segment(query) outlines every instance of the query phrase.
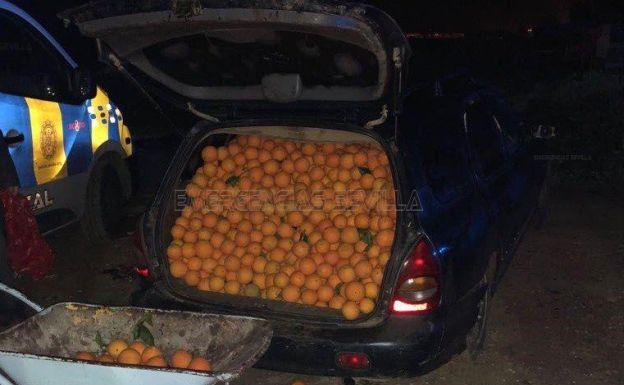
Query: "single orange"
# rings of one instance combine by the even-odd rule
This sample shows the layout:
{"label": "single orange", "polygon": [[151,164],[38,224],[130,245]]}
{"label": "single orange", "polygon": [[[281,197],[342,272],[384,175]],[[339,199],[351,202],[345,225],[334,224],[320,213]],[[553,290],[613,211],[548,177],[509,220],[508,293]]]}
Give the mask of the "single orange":
{"label": "single orange", "polygon": [[289,285],[290,279],[288,275],[282,272],[275,274],[274,281],[274,283],[276,287],[280,288],[284,288]]}
{"label": "single orange", "polygon": [[210,280],[210,287],[211,291],[220,291],[224,288],[225,282],[225,280],[221,277],[212,277]]}
{"label": "single orange", "polygon": [[283,288],[281,293],[282,297],[285,301],[292,302],[296,302],[299,298],[300,295],[299,288],[295,286],[291,285],[290,285]]}
{"label": "single orange", "polygon": [[312,258],[306,257],[307,258],[302,258],[299,263],[299,268],[302,273],[306,275],[309,275],[315,272],[317,267],[316,264]]}
{"label": "single orange", "polygon": [[271,235],[275,234],[277,230],[277,226],[272,222],[264,222],[261,226],[261,230],[264,235]]}
{"label": "single orange", "polygon": [[338,253],[341,258],[348,258],[352,256],[354,252],[354,246],[351,244],[347,243],[343,243],[339,245],[338,249]]}
{"label": "single orange", "polygon": [[240,259],[234,256],[229,256],[225,258],[225,265],[224,263],[225,268],[229,271],[235,272],[239,270],[241,263],[240,264]]}
{"label": "single orange", "polygon": [[394,232],[391,230],[382,230],[377,234],[375,238],[375,242],[381,247],[391,247],[394,239]]}
{"label": "single orange", "polygon": [[268,256],[270,260],[279,263],[283,262],[286,256],[287,252],[283,249],[279,247],[270,251]]}
{"label": "single orange", "polygon": [[361,300],[361,301],[358,305],[360,311],[365,314],[369,314],[370,313],[374,310],[375,306],[375,302],[369,298],[365,298]]}
{"label": "single orange", "polygon": [[225,240],[225,236],[221,233],[214,233],[211,237],[210,242],[214,249],[219,249]]}
{"label": "single orange", "polygon": [[317,274],[310,274],[312,275],[308,275],[305,279],[305,283],[304,284],[306,288],[310,289],[315,291],[322,285],[323,281]]}
{"label": "single orange", "polygon": [[339,296],[335,296],[329,301],[328,306],[333,309],[338,310],[340,310],[343,306],[346,301],[347,300],[343,297],[338,295]]}
{"label": "single orange", "polygon": [[355,272],[352,266],[344,265],[338,271],[338,275],[342,282],[347,283],[349,283],[355,280],[356,276]]}
{"label": "single orange", "polygon": [[265,275],[260,273],[261,274],[254,274],[252,280],[253,284],[261,290],[267,289],[266,288],[266,277]]}
{"label": "single orange", "polygon": [[253,263],[252,268],[255,273],[263,273],[265,269],[267,262],[266,258],[262,257],[256,257]]}
{"label": "single orange", "polygon": [[204,227],[210,228],[214,228],[216,225],[218,221],[218,219],[217,215],[211,212],[207,213],[203,217],[202,223]]}
{"label": "single orange", "polygon": [[347,299],[354,302],[358,302],[364,298],[365,294],[365,288],[363,284],[357,281],[346,283],[345,288],[345,295]]}
{"label": "single orange", "polygon": [[174,260],[178,259],[182,257],[182,249],[180,246],[171,244],[167,249],[167,254],[168,258]]}
{"label": "single orange", "polygon": [[215,228],[217,232],[221,233],[222,234],[227,234],[229,231],[231,227],[231,225],[229,221],[224,219],[218,221]]}
{"label": "single orange", "polygon": [[328,242],[331,244],[336,243],[340,240],[340,232],[337,228],[333,227],[329,227],[323,231],[323,238]]}
{"label": "single orange", "polygon": [[175,351],[171,358],[171,363],[172,367],[183,369],[186,369],[189,365],[193,358],[191,354],[188,352],[184,350],[180,349],[180,350]]}
{"label": "single orange", "polygon": [[308,171],[310,164],[309,160],[305,157],[300,157],[302,158],[297,159],[294,164],[295,170],[300,173],[304,173]]}
{"label": "single orange", "polygon": [[238,278],[238,282],[242,284],[247,284],[253,281],[253,271],[250,267],[246,266],[244,266],[240,268],[240,269],[237,273]]}
{"label": "single orange", "polygon": [[281,164],[281,168],[286,172],[289,174],[293,174],[295,170],[294,161],[289,159],[285,159]]}
{"label": "single orange", "polygon": [[77,351],[75,358],[79,360],[90,361],[92,361],[96,358],[91,353],[84,351],[79,351],[78,353]]}
{"label": "single orange", "polygon": [[167,367],[167,363],[165,359],[161,356],[155,356],[144,362],[146,366],[155,367],[159,367],[164,368],[162,367]]}
{"label": "single orange", "polygon": [[193,287],[198,285],[201,278],[200,275],[199,271],[194,270],[190,270],[185,274],[184,279],[185,283],[189,286]]}
{"label": "single orange", "polygon": [[333,272],[333,267],[329,264],[325,262],[319,264],[316,271],[318,275],[322,278],[328,278]]}
{"label": "single orange", "polygon": [[332,266],[336,266],[338,263],[340,259],[338,252],[334,251],[327,251],[324,256],[325,262]]}
{"label": "single orange", "polygon": [[192,359],[187,368],[188,369],[199,371],[210,371],[212,370],[212,366],[211,362],[201,357],[196,357]]}
{"label": "single orange", "polygon": [[301,300],[304,304],[311,305],[315,304],[316,303],[318,299],[317,294],[315,290],[308,289],[304,289],[301,295]]}
{"label": "single orange", "polygon": [[343,304],[341,309],[342,311],[343,316],[348,320],[354,320],[359,317],[360,311],[358,307],[357,304],[351,301],[348,301]]}
{"label": "single orange", "polygon": [[106,353],[101,355],[98,358],[97,356],[97,361],[103,363],[114,363],[115,361],[115,360],[110,354]]}
{"label": "single orange", "polygon": [[191,258],[195,256],[196,255],[196,251],[195,246],[193,243],[184,243],[182,246],[182,256],[185,258]]}
{"label": "single orange", "polygon": [[288,187],[291,183],[291,175],[285,171],[281,171],[276,174],[274,179],[276,187],[284,188]]}
{"label": "single orange", "polygon": [[208,258],[212,255],[213,249],[212,245],[206,240],[199,240],[195,245],[196,256],[202,259]]}
{"label": "single orange", "polygon": [[208,279],[208,276],[201,279],[197,286],[197,289],[201,291],[210,291],[210,279]]}
{"label": "single orange", "polygon": [[119,354],[116,359],[117,359],[117,362],[124,364],[133,365],[137,365],[141,363],[141,356],[136,350],[129,348],[128,348],[119,353]]}
{"label": "single orange", "polygon": [[213,146],[206,146],[202,151],[201,155],[203,160],[206,162],[214,162],[218,159],[218,155],[217,148]]}
{"label": "single orange", "polygon": [[224,287],[225,292],[229,294],[235,295],[239,293],[240,291],[240,283],[237,281],[232,280],[227,282]]}
{"label": "single orange", "polygon": [[202,259],[201,259],[197,257],[192,257],[188,259],[187,266],[189,270],[196,271],[201,269],[202,263]]}
{"label": "single orange", "polygon": [[225,277],[227,273],[227,269],[223,265],[224,261],[224,257],[220,257],[217,261],[217,265],[213,268],[212,273],[212,275],[219,277]]}
{"label": "single orange", "polygon": [[365,293],[366,297],[374,300],[377,299],[379,292],[379,285],[373,282],[370,282],[365,284]]}
{"label": "single orange", "polygon": [[371,275],[373,280],[377,285],[381,285],[383,278],[384,273],[382,268],[376,267],[378,268],[373,269],[373,271]]}
{"label": "single orange", "polygon": [[141,356],[142,362],[146,362],[150,360],[151,358],[159,356],[163,356],[162,355],[161,351],[157,348],[153,346],[148,346],[143,351]]}
{"label": "single orange", "polygon": [[309,251],[309,247],[308,243],[301,241],[299,241],[293,245],[292,252],[298,257],[304,257],[308,255]]}
{"label": "single orange", "polygon": [[333,219],[334,226],[339,229],[344,229],[347,225],[347,219],[345,215],[339,214],[340,215],[336,215]]}
{"label": "single orange", "polygon": [[394,221],[388,216],[381,216],[379,219],[378,226],[379,230],[384,230],[393,229],[394,227]]}
{"label": "single orange", "polygon": [[182,261],[174,261],[174,262],[170,264],[170,271],[171,275],[175,278],[180,278],[184,277],[188,269],[187,265]]}
{"label": "single orange", "polygon": [[356,227],[350,226],[342,230],[341,236],[341,240],[346,243],[350,244],[354,244],[358,242],[359,240],[359,234]]}
{"label": "single orange", "polygon": [[263,169],[264,173],[270,175],[274,175],[278,173],[280,168],[280,164],[275,160],[271,159],[263,163]]}
{"label": "single orange", "polygon": [[364,260],[360,260],[355,266],[355,272],[358,278],[366,278],[370,276],[372,272],[373,268],[371,264],[368,261]]}
{"label": "single orange", "polygon": [[290,277],[290,283],[295,286],[298,287],[302,287],[305,283],[306,279],[306,275],[304,274],[300,271],[295,271]]}
{"label": "single orange", "polygon": [[324,286],[320,286],[317,290],[317,296],[319,301],[324,302],[328,302],[332,299],[334,295],[334,291],[332,287],[325,285]]}
{"label": "single orange", "polygon": [[186,229],[183,227],[179,225],[174,225],[171,230],[171,234],[174,240],[175,239],[181,239],[183,238],[185,233],[186,233]]}
{"label": "single orange", "polygon": [[279,263],[278,263],[274,261],[268,261],[266,265],[264,271],[265,273],[270,274],[274,274],[278,272],[279,272],[280,267]]}

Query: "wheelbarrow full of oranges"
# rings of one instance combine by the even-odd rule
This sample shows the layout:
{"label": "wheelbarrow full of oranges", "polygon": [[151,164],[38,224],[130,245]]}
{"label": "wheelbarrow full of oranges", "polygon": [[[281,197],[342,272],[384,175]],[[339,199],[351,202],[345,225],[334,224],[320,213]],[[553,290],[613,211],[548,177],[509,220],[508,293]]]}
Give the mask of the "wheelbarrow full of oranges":
{"label": "wheelbarrow full of oranges", "polygon": [[255,318],[126,307],[110,307],[76,303],[60,303],[44,309],[14,289],[0,283],[0,290],[23,302],[37,312],[34,316],[0,333],[0,385],[76,385],[80,384],[99,385],[178,385],[204,385],[229,382],[253,365],[268,348],[273,333],[267,321]]}

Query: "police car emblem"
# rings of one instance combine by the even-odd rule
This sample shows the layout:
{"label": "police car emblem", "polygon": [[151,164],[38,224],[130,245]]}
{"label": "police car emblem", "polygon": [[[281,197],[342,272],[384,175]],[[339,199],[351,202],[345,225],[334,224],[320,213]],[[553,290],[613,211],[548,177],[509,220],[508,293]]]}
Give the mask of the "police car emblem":
{"label": "police car emblem", "polygon": [[42,125],[41,130],[41,146],[40,144],[42,155],[48,160],[54,157],[56,150],[56,133],[55,128],[53,122],[49,120],[45,120]]}

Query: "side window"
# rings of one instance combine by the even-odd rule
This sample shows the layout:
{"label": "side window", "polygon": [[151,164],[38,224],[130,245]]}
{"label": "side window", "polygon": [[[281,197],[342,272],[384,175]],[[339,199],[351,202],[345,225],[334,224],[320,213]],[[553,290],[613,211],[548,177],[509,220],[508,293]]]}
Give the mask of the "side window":
{"label": "side window", "polygon": [[431,125],[421,136],[419,152],[421,152],[425,176],[430,187],[436,199],[442,203],[450,202],[461,194],[462,189],[470,183],[470,170],[462,127],[455,120],[455,123]]}
{"label": "side window", "polygon": [[501,139],[501,126],[494,116],[481,103],[476,103],[468,108],[465,114],[465,123],[467,128],[471,152],[477,167],[477,173],[482,177],[487,178],[500,168],[505,159]]}
{"label": "side window", "polygon": [[69,73],[67,65],[58,54],[34,28],[18,17],[5,11],[0,11],[0,92],[48,100],[57,100],[61,95],[65,95],[69,89]]}
{"label": "side window", "polygon": [[494,116],[501,129],[501,133],[504,144],[504,146],[508,153],[513,154],[518,149],[520,145],[525,139],[522,129],[522,123],[519,117],[504,98],[498,95],[494,95],[488,103],[494,114]]}

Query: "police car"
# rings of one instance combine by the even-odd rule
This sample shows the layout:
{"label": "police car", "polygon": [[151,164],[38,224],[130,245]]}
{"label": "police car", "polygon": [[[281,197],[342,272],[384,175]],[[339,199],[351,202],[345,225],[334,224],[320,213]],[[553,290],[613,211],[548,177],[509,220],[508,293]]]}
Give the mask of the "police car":
{"label": "police car", "polygon": [[30,200],[43,232],[49,232],[79,220],[87,237],[94,242],[106,241],[120,216],[121,207],[129,197],[131,190],[130,173],[124,160],[133,153],[130,133],[124,122],[122,114],[103,90],[96,86],[90,74],[80,67],[55,38],[32,17],[14,4],[0,0],[0,128],[9,145],[9,150],[17,170],[21,187],[20,192]]}

